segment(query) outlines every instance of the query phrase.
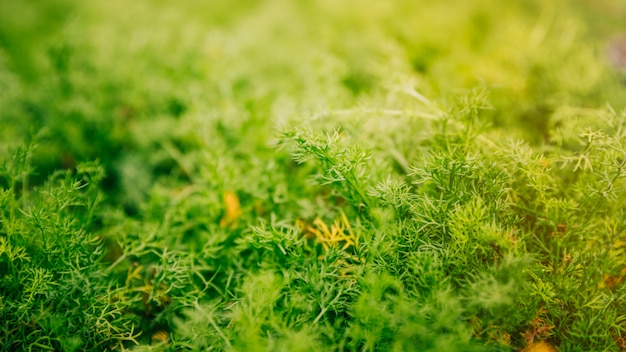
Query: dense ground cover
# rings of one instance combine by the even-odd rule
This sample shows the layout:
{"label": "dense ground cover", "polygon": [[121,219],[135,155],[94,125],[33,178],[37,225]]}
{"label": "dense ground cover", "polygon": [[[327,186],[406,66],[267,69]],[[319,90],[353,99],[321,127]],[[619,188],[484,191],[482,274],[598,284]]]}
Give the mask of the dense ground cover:
{"label": "dense ground cover", "polygon": [[491,0],[401,1],[229,1],[201,2],[51,0],[43,3],[0,0],[0,345],[3,350],[78,350],[395,351],[615,351],[626,349],[626,233],[624,183],[626,163],[626,89],[620,67],[612,66],[607,46],[624,27],[626,5],[619,1],[499,1]]}

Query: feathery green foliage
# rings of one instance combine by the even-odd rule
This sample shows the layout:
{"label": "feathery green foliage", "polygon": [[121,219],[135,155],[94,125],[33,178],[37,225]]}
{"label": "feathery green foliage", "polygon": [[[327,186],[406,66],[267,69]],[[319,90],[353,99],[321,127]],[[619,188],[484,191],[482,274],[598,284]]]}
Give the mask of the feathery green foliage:
{"label": "feathery green foliage", "polygon": [[[608,45],[622,28],[626,7],[619,1],[362,1],[182,1],[175,5],[160,1],[86,3],[68,0],[37,4],[21,0],[0,2],[0,350],[271,351],[535,351],[553,348],[563,351],[618,351],[626,349],[626,113],[623,68],[611,66]],[[66,14],[51,19],[50,11]]]}

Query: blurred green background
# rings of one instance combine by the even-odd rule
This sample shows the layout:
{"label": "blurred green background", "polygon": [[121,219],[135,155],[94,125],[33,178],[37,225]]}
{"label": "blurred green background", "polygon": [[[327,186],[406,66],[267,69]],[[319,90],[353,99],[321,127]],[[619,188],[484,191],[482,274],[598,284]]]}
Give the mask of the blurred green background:
{"label": "blurred green background", "polygon": [[8,145],[39,135],[35,159],[41,180],[56,168],[72,168],[77,161],[99,159],[108,170],[105,184],[113,199],[124,204],[130,212],[142,201],[157,176],[171,175],[184,181],[191,166],[185,165],[184,156],[207,147],[206,139],[223,139],[228,147],[262,151],[276,126],[327,111],[371,104],[403,108],[395,92],[411,88],[442,104],[460,90],[482,84],[490,90],[493,126],[538,145],[546,142],[551,124],[559,123],[554,114],[564,106],[585,107],[608,101],[615,109],[622,109],[626,101],[618,73],[610,67],[606,46],[626,29],[626,2],[615,0],[498,1],[492,0],[398,1],[242,1],[108,1],[104,2],[0,0],[0,151],[5,154]]}

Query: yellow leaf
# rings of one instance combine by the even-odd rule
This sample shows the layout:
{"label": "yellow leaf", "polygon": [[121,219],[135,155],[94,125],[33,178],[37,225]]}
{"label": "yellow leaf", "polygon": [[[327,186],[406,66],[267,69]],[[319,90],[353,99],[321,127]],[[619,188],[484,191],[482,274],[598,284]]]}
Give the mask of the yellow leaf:
{"label": "yellow leaf", "polygon": [[242,214],[241,207],[238,196],[234,192],[230,191],[226,191],[223,197],[225,205],[226,212],[220,221],[220,226],[223,227],[229,226],[234,227],[237,221]]}
{"label": "yellow leaf", "polygon": [[558,352],[558,350],[553,346],[543,341],[539,341],[533,343],[524,349],[523,352]]}
{"label": "yellow leaf", "polygon": [[167,332],[162,330],[160,330],[153,334],[151,337],[152,344],[163,343],[164,345],[168,345],[168,340],[169,336]]}

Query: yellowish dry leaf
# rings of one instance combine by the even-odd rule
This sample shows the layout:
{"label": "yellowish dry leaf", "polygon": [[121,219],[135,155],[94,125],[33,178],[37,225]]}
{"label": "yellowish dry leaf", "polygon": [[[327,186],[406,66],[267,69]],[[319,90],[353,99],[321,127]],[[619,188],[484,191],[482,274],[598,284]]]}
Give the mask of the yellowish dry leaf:
{"label": "yellowish dry leaf", "polygon": [[168,343],[168,338],[169,336],[167,332],[162,330],[160,330],[153,334],[152,333],[151,340],[153,344],[160,343],[162,343],[166,345],[167,347]]}
{"label": "yellowish dry leaf", "polygon": [[558,352],[558,349],[555,347],[546,342],[542,341],[538,341],[533,343],[525,348],[522,352]]}
{"label": "yellowish dry leaf", "polygon": [[237,220],[241,217],[242,213],[240,202],[238,196],[234,192],[230,191],[226,191],[223,196],[226,212],[220,221],[220,226],[223,227],[231,226],[232,227],[236,226]]}

